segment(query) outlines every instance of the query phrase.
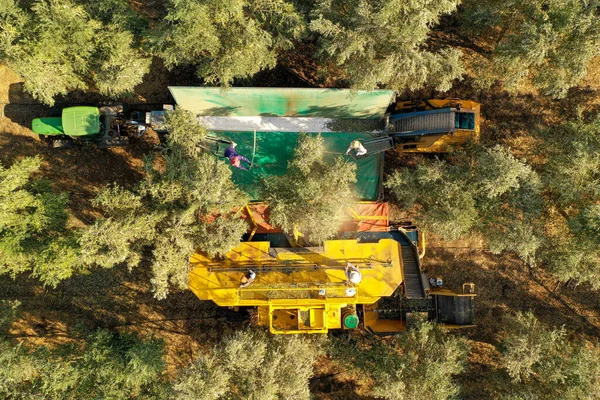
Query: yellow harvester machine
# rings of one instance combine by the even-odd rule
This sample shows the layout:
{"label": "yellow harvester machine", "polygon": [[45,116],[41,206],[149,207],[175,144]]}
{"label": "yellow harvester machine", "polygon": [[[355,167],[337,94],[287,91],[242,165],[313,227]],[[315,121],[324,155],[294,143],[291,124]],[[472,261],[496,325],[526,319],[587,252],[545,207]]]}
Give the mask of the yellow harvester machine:
{"label": "yellow harvester machine", "polygon": [[393,105],[389,118],[390,126],[390,134],[393,138],[396,150],[400,152],[422,152],[426,153],[449,152],[460,146],[468,140],[477,141],[480,135],[480,104],[470,100],[450,99],[442,100],[408,101],[400,101]]}
{"label": "yellow harvester machine", "polygon": [[[467,285],[460,294],[444,289],[431,287],[428,278],[422,274],[419,253],[424,251],[424,244],[415,228],[390,226],[387,216],[387,205],[380,203],[361,203],[362,213],[352,212],[356,224],[346,224],[337,239],[326,241],[322,247],[303,247],[265,222],[264,215],[247,208],[254,227],[242,242],[222,259],[212,259],[198,252],[191,256],[190,289],[202,300],[210,300],[223,307],[258,307],[258,324],[269,327],[273,334],[326,333],[330,329],[354,329],[361,325],[366,329],[377,334],[388,334],[403,331],[414,313],[426,314],[428,318],[453,327],[473,326],[473,285]],[[360,282],[352,284],[345,271],[347,263],[357,266],[362,276]],[[247,277],[251,272],[255,274],[253,281],[247,285]]]}

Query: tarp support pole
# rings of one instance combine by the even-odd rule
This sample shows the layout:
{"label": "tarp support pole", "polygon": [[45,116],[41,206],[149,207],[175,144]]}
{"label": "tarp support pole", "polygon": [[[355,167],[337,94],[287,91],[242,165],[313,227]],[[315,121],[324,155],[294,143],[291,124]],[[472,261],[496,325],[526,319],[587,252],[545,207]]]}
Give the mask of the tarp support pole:
{"label": "tarp support pole", "polygon": [[253,152],[252,156],[251,165],[249,167],[250,170],[254,164],[254,160],[256,152],[256,138],[257,140],[256,130],[254,130],[254,135]]}

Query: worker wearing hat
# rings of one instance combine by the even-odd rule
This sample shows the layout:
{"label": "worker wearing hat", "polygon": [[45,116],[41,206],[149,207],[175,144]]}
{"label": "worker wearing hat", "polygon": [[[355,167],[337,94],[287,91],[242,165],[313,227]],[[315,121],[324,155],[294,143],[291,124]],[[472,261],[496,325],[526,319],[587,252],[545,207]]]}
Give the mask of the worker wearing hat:
{"label": "worker wearing hat", "polygon": [[347,155],[352,151],[354,150],[354,156],[357,157],[362,156],[367,154],[367,149],[357,140],[355,140],[350,143],[350,145],[345,154]]}
{"label": "worker wearing hat", "polygon": [[359,270],[357,266],[354,265],[349,262],[347,262],[345,269],[345,273],[347,278],[349,282],[353,284],[357,284],[361,282],[362,278],[362,275]]}
{"label": "worker wearing hat", "polygon": [[252,164],[245,156],[239,155],[235,149],[237,145],[235,142],[232,142],[230,146],[226,148],[224,153],[224,157],[228,158],[233,166],[237,167],[237,168],[245,170],[249,170],[250,169],[241,164],[243,162],[247,163],[249,168]]}

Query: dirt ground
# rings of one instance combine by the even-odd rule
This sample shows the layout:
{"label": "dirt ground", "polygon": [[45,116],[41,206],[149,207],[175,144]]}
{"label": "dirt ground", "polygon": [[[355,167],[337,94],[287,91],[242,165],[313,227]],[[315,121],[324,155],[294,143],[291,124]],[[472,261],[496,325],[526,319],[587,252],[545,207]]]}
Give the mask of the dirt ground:
{"label": "dirt ground", "polygon": [[[0,276],[0,298],[21,300],[23,314],[10,332],[22,342],[50,346],[72,340],[77,336],[73,327],[131,329],[142,334],[161,338],[165,340],[169,373],[189,363],[204,347],[247,322],[231,322],[229,313],[207,302],[199,302],[190,291],[172,293],[165,301],[155,301],[150,292],[148,266],[130,272],[125,269],[98,270],[62,283],[55,289],[44,288],[35,280],[20,275],[16,280]],[[584,284],[572,289],[559,285],[541,269],[530,270],[517,258],[509,254],[494,255],[488,252],[479,238],[472,238],[450,243],[428,235],[428,249],[423,262],[427,273],[444,277],[446,286],[457,291],[465,281],[475,282],[478,294],[476,313],[477,327],[457,332],[468,339],[471,345],[468,368],[459,378],[465,399],[495,398],[490,389],[498,371],[498,349],[503,315],[513,311],[530,310],[545,323],[552,326],[566,325],[569,334],[595,341],[600,335],[600,294]],[[50,149],[29,130],[31,118],[50,114],[53,110],[36,103],[24,93],[19,78],[0,65],[0,163],[8,166],[21,157],[39,155],[44,160],[42,174],[55,182],[57,190],[69,192],[74,226],[90,223],[99,214],[89,203],[99,187],[114,183],[130,185],[142,178],[142,156],[151,151],[158,138],[152,135],[125,148],[99,149]],[[483,115],[482,140],[486,143],[504,143],[517,152],[527,153],[533,144],[527,132],[534,126],[542,126],[578,116],[597,114],[600,109],[600,95],[596,82],[600,77],[590,76],[588,86],[572,90],[566,100],[556,101],[531,94],[514,96],[498,91],[480,94],[466,82],[460,83],[446,96],[470,98],[481,102]],[[324,358],[317,365],[317,374],[310,385],[317,399],[366,399],[355,383]],[[166,87],[170,84],[197,84],[192,71],[180,70],[172,74],[157,64],[152,76],[140,85],[137,96],[124,100],[141,106],[172,102]],[[288,65],[257,77],[266,86],[284,81],[286,86],[307,86],[315,82]],[[93,95],[75,94],[76,103],[100,105],[104,101],[117,101]],[[413,97],[435,93],[412,93]],[[399,161],[410,163],[412,155]]]}

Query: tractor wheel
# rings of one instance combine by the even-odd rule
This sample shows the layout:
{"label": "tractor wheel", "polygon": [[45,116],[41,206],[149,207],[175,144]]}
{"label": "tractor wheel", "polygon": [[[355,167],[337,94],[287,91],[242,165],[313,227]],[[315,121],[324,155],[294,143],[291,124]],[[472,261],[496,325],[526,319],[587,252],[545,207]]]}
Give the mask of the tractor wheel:
{"label": "tractor wheel", "polygon": [[69,148],[74,147],[74,144],[72,140],[64,139],[54,139],[56,140],[52,140],[51,143],[53,148]]}

